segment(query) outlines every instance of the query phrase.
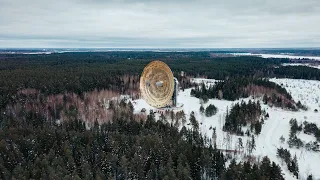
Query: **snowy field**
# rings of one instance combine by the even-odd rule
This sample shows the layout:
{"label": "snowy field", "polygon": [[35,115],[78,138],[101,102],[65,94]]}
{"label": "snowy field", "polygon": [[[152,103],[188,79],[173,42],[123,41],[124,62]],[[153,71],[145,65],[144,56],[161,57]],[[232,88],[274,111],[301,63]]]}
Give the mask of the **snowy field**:
{"label": "snowy field", "polygon": [[306,66],[315,68],[320,69],[320,65],[317,66],[308,64],[306,63],[307,64],[297,63],[283,63],[282,66]]}
{"label": "snowy field", "polygon": [[[302,111],[294,112],[282,110],[281,108],[270,107],[261,103],[262,108],[270,115],[269,119],[263,124],[261,134],[256,137],[256,148],[253,153],[257,159],[262,159],[262,157],[267,155],[270,159],[280,165],[286,179],[295,179],[291,173],[287,169],[286,164],[279,159],[276,155],[277,149],[281,147],[289,149],[292,156],[296,155],[298,159],[300,179],[304,179],[311,173],[315,179],[320,179],[320,168],[317,166],[320,161],[320,152],[316,153],[311,151],[305,151],[304,148],[299,149],[290,149],[286,143],[286,142],[282,144],[279,139],[282,135],[287,140],[289,137],[289,133],[290,127],[289,122],[291,118],[296,118],[299,123],[304,121],[313,122],[320,126],[320,113],[314,113],[315,108],[319,109],[320,87],[320,82],[317,81],[286,79],[269,79],[272,81],[280,85],[282,84],[291,94],[295,101],[299,100],[304,104],[308,105],[309,109],[308,111]],[[230,108],[234,104],[243,100],[248,101],[250,98],[241,99],[236,101],[230,101],[214,99],[210,99],[204,106],[205,109],[210,104],[214,104],[218,109],[218,113],[211,117],[206,117],[199,112],[200,106],[200,102],[198,98],[192,97],[190,95],[191,88],[184,91],[180,91],[178,97],[178,102],[184,104],[184,110],[189,120],[189,114],[194,110],[196,118],[199,121],[201,132],[211,138],[213,131],[208,129],[211,127],[216,127],[217,140],[216,140],[218,148],[222,149],[226,149],[226,141],[227,133],[223,132],[222,129],[227,108]],[[244,147],[244,151],[246,148],[247,136],[239,136],[231,135],[231,146],[227,149],[235,149],[239,137],[241,137]],[[136,113],[140,112],[142,108],[146,108],[148,113],[151,108],[144,100],[140,99],[134,103]],[[304,143],[315,140],[314,136],[301,133],[297,135]],[[202,79],[193,79],[194,82],[201,82],[203,81],[211,84],[215,82],[215,80]],[[241,161],[244,154],[242,154],[237,158]]]}
{"label": "snowy field", "polygon": [[296,102],[299,101],[303,104],[307,105],[310,109],[311,110],[318,109],[319,111],[320,105],[320,81],[314,80],[291,79],[281,79],[271,78],[273,79],[269,79],[269,80],[278,84],[285,88],[292,96]]}
{"label": "snowy field", "polygon": [[280,58],[297,59],[307,59],[320,60],[320,57],[318,56],[298,56],[286,54],[260,54],[244,53],[229,53],[236,56],[259,56],[263,58]]}
{"label": "snowy field", "polygon": [[200,83],[205,83],[207,88],[210,86],[214,85],[218,80],[212,79],[198,78],[193,78],[189,80],[193,83],[202,84]]}

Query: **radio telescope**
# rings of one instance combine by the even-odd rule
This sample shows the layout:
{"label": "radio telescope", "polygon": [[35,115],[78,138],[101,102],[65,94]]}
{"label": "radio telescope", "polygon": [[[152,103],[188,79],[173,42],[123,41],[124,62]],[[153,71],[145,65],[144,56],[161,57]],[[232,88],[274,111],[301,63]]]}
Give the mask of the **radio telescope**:
{"label": "radio telescope", "polygon": [[156,60],[149,63],[144,69],[140,78],[140,89],[142,96],[149,105],[158,109],[172,109],[177,107],[178,82],[176,78],[175,79],[171,70],[168,65],[161,61]]}

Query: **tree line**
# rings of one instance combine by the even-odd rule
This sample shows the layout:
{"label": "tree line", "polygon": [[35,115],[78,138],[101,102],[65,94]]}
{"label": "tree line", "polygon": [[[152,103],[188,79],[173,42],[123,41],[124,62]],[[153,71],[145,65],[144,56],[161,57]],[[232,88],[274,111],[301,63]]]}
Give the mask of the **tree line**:
{"label": "tree line", "polygon": [[[79,94],[97,89],[120,90],[122,93],[131,88],[138,89],[138,86],[129,88],[122,76],[130,76],[135,77],[130,79],[131,86],[139,83],[139,76],[144,68],[151,60],[158,59],[167,63],[172,70],[175,76],[179,77],[180,72],[183,71],[190,76],[201,76],[211,78],[224,80],[229,78],[233,78],[247,76],[256,76],[260,77],[269,76],[274,76],[274,67],[289,61],[285,59],[265,59],[258,57],[212,57],[210,52],[127,52],[72,52],[68,53],[59,53],[35,55],[21,54],[1,54],[0,72],[0,105],[3,109],[9,103],[16,102],[15,94],[20,90],[30,88],[40,90],[44,95],[68,92],[73,92]],[[183,82],[185,88],[189,86],[188,82]],[[295,73],[294,68],[286,74]],[[302,69],[303,72],[309,72],[309,69]]]}
{"label": "tree line", "polygon": [[212,98],[224,99],[233,101],[242,98],[246,98],[250,96],[257,97],[263,97],[264,104],[275,105],[273,106],[285,108],[296,111],[296,110],[301,109],[305,110],[307,109],[305,105],[302,105],[300,101],[297,103],[293,100],[291,95],[287,91],[287,90],[279,85],[264,78],[243,77],[241,78],[231,78],[227,80],[214,82],[216,83],[208,87],[203,82],[199,86],[195,84],[195,88],[191,89],[190,95],[202,99],[203,101],[207,101]]}

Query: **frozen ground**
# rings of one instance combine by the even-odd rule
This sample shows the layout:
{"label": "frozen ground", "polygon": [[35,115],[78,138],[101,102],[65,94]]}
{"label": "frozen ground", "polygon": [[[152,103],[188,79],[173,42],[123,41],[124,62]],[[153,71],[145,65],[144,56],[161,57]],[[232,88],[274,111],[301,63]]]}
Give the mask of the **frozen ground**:
{"label": "frozen ground", "polygon": [[297,63],[283,63],[282,66],[306,66],[315,68],[320,69],[320,68],[319,64],[318,66],[314,65],[312,65],[305,63],[307,64]]}
{"label": "frozen ground", "polygon": [[280,85],[285,88],[291,94],[295,101],[301,101],[301,103],[307,105],[310,109],[311,110],[318,109],[319,111],[320,105],[320,81],[312,80],[292,79],[279,79],[273,78],[269,80]]}
{"label": "frozen ground", "polygon": [[203,83],[205,83],[207,88],[210,86],[216,84],[214,83],[218,81],[219,80],[212,79],[198,78],[193,78],[189,81],[200,84]]}
{"label": "frozen ground", "polygon": [[[290,149],[286,143],[281,144],[279,139],[282,135],[287,141],[289,134],[289,122],[291,118],[296,118],[298,122],[308,121],[309,122],[313,122],[320,126],[320,113],[314,113],[315,108],[319,109],[320,85],[319,81],[284,79],[270,79],[274,82],[284,86],[292,95],[295,101],[299,100],[304,104],[309,105],[309,110],[296,112],[286,111],[279,108],[271,108],[268,106],[262,104],[262,109],[265,109],[269,113],[270,117],[264,124],[262,128],[261,134],[256,137],[256,148],[253,153],[258,160],[267,155],[270,159],[280,165],[286,179],[294,179],[291,173],[287,169],[286,164],[284,163],[276,156],[277,148],[281,147],[289,149],[292,155],[296,154],[299,162],[299,171],[301,179],[305,179],[308,174],[312,174],[314,178],[320,179],[320,169],[318,165],[320,162],[320,153],[309,152],[302,149]],[[199,99],[190,96],[191,89],[187,89],[183,92],[179,91],[178,102],[184,104],[184,110],[187,115],[187,119],[189,119],[189,114],[194,111],[196,117],[200,124],[201,131],[209,137],[212,137],[212,130],[209,130],[210,127],[216,127],[217,141],[218,148],[225,149],[227,144],[225,142],[227,135],[222,129],[227,108],[230,108],[233,104],[242,100],[230,101],[214,99],[210,99],[204,106],[205,107],[213,103],[218,109],[218,113],[211,117],[206,117],[199,112],[200,104]],[[142,108],[153,109],[143,100],[141,99],[134,102],[135,112],[140,112]],[[244,151],[246,148],[247,136],[235,136],[230,136],[231,142],[231,146],[227,149],[235,149],[238,137],[241,137],[244,145]],[[301,133],[297,136],[306,142],[313,141],[316,139],[312,136]],[[202,81],[212,84],[216,80],[194,79],[193,81],[201,82]],[[242,99],[248,101],[250,98]]]}
{"label": "frozen ground", "polygon": [[284,54],[260,54],[244,53],[229,53],[234,55],[237,56],[259,56],[265,58],[281,58],[298,59],[307,59],[320,60],[320,57],[318,56],[299,56]]}

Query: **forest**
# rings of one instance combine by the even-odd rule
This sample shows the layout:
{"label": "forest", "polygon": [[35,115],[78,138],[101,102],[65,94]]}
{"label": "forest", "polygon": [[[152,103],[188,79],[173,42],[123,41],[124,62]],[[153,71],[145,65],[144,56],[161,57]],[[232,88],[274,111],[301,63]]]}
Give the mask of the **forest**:
{"label": "forest", "polygon": [[[288,59],[265,59],[258,57],[212,57],[210,52],[71,52],[69,53],[60,53],[33,55],[31,54],[0,54],[0,107],[3,108],[8,104],[16,101],[16,93],[20,90],[29,88],[39,90],[45,95],[52,94],[57,94],[67,92],[73,92],[80,95],[84,92],[105,89],[122,91],[121,93],[126,92],[129,88],[124,80],[123,76],[132,76],[129,83],[137,84],[141,73],[144,66],[152,60],[157,59],[165,62],[169,65],[176,77],[179,77],[180,72],[183,71],[189,76],[197,77],[200,76],[204,77],[225,80],[226,78],[253,77],[288,77],[308,79],[320,79],[319,70],[308,67],[284,67],[276,68],[282,63],[290,62]],[[139,86],[130,88],[136,89]]]}
{"label": "forest", "polygon": [[[23,119],[17,120],[11,115],[1,115],[0,144],[0,179],[216,179],[283,179],[280,167],[266,158],[259,164],[252,164],[248,162],[238,163],[232,161],[229,167],[225,167],[226,158],[223,153],[216,149],[216,145],[211,143],[211,139],[203,135],[196,129],[187,129],[184,125],[181,130],[167,122],[156,121],[152,111],[145,121],[130,119],[132,112],[128,111],[113,122],[100,125],[96,122],[90,130],[87,129],[84,122],[80,120],[57,122],[48,121],[37,113],[28,112]],[[120,106],[126,107],[131,105],[122,102]],[[246,174],[238,173],[245,170]]]}
{"label": "forest", "polygon": [[[72,52],[68,53],[38,54],[0,54],[0,179],[7,179],[283,179],[280,167],[266,157],[260,163],[242,162],[234,162],[217,149],[211,138],[207,137],[200,132],[195,116],[191,116],[192,129],[184,127],[184,114],[175,115],[175,123],[164,120],[156,121],[152,112],[148,115],[134,114],[132,103],[123,101],[112,101],[112,97],[122,94],[128,94],[133,98],[139,98],[139,78],[144,66],[154,59],[162,60],[168,64],[184,89],[192,86],[188,77],[203,77],[220,79],[219,88],[212,91],[202,92],[198,90],[195,94],[205,95],[209,98],[217,97],[231,99],[249,95],[255,88],[248,79],[259,79],[254,85],[263,86],[273,90],[267,91],[263,95],[275,91],[290,101],[290,96],[282,89],[260,79],[265,77],[289,77],[309,79],[319,79],[319,74],[311,68],[289,68],[285,71],[278,72],[280,64],[290,61],[286,59],[265,59],[258,57],[218,57],[212,56],[212,52]],[[202,111],[207,116],[213,116],[217,111],[217,107],[212,105]],[[235,91],[228,91],[243,82],[247,82],[247,90]],[[228,124],[226,127],[236,131],[240,125],[246,122],[248,117],[244,116],[242,120],[234,127]],[[243,105],[246,109],[255,108],[258,116],[259,106],[255,103]],[[235,110],[231,110],[228,116],[230,122],[234,122]],[[309,125],[304,131],[317,134]],[[181,71],[185,72],[185,77],[180,76]],[[226,166],[227,159],[231,161],[230,165]],[[250,116],[249,120],[257,120]]]}

